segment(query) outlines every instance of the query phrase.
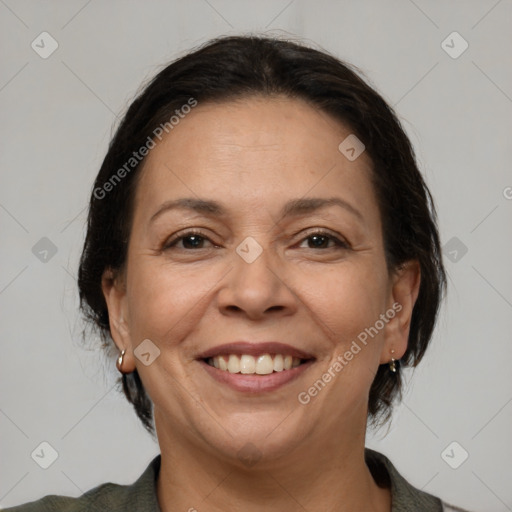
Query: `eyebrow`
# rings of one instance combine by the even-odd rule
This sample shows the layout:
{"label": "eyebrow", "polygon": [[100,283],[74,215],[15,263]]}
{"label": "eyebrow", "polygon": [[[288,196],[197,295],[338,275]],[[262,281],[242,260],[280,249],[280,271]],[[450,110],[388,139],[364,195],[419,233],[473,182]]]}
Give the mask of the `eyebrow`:
{"label": "eyebrow", "polygon": [[[364,220],[362,213],[348,202],[338,197],[333,197],[329,198],[303,198],[291,200],[286,203],[281,210],[280,214],[280,218],[292,217],[310,213],[325,208],[332,206],[338,206],[353,214],[361,220]],[[150,222],[152,222],[162,214],[170,210],[179,209],[191,210],[208,216],[223,217],[228,214],[228,210],[217,201],[192,198],[181,198],[164,202],[156,212],[151,217]]]}

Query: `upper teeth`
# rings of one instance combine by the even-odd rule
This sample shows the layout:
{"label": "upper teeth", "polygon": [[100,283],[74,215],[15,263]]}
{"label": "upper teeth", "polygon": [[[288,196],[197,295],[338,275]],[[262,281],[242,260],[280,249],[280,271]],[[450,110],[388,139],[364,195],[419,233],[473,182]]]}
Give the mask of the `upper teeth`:
{"label": "upper teeth", "polygon": [[218,369],[232,373],[253,374],[258,374],[263,375],[290,369],[299,366],[301,361],[300,359],[289,355],[284,356],[280,354],[273,356],[266,354],[256,357],[246,354],[239,356],[234,354],[211,357],[207,363]]}

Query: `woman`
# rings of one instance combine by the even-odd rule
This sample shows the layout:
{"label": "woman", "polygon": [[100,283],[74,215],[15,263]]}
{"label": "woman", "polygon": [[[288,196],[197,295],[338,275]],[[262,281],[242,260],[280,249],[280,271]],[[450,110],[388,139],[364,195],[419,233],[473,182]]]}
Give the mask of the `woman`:
{"label": "woman", "polygon": [[346,65],[324,52],[281,40],[252,36],[219,38],[172,63],[159,73],[130,107],[115,136],[96,179],[91,197],[87,235],[78,273],[82,311],[121,352],[117,361],[125,394],[148,431],[156,434],[161,452],[132,486],[104,484],[77,498],[52,496],[8,510],[256,511],[436,511],[456,509],[408,484],[384,455],[364,447],[367,422],[378,425],[390,418],[393,400],[401,394],[401,365],[417,366],[428,347],[445,285],[434,207],[429,192],[419,172],[409,140],[387,103]]}

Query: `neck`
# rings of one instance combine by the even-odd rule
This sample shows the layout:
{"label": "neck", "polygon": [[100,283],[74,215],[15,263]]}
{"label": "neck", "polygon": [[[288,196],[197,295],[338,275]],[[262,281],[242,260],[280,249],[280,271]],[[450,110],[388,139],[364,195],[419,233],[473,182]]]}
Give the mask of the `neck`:
{"label": "neck", "polygon": [[202,450],[182,437],[176,438],[168,431],[159,434],[161,453],[161,465],[157,483],[157,494],[161,512],[180,510],[189,511],[228,512],[242,510],[246,512],[294,510],[350,512],[357,510],[388,512],[392,509],[390,491],[377,486],[364,459],[364,437],[356,439],[339,435],[331,442],[308,443],[307,452],[301,447],[288,457],[270,461],[262,459],[252,467],[241,467],[239,462],[230,462],[209,451]]}

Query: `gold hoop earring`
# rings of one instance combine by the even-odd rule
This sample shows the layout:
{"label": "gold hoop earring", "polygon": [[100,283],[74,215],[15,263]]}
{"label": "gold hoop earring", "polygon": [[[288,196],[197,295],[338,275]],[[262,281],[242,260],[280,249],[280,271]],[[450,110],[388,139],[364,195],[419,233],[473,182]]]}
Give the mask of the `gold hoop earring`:
{"label": "gold hoop earring", "polygon": [[124,357],[126,351],[124,348],[121,352],[121,353],[116,362],[116,366],[118,370],[122,373],[123,373],[122,368]]}

